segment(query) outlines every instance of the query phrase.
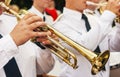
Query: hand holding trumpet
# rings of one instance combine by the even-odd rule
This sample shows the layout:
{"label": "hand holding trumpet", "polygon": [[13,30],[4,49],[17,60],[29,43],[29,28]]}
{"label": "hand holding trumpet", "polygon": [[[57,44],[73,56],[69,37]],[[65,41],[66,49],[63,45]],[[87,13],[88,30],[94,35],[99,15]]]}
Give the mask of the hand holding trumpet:
{"label": "hand holding trumpet", "polygon": [[[34,14],[28,13],[30,14],[25,15],[18,23],[10,34],[15,42],[17,46],[22,44],[29,40],[30,39],[34,37],[38,37],[36,40],[40,42],[41,42],[46,45],[47,44],[51,44],[51,42],[47,40],[47,36],[50,35],[48,36],[53,36],[50,31],[45,32],[41,32],[35,31],[37,32],[33,31],[38,27],[42,27],[46,26],[45,22],[43,22],[41,18],[38,16]],[[54,35],[53,39],[55,37]]]}

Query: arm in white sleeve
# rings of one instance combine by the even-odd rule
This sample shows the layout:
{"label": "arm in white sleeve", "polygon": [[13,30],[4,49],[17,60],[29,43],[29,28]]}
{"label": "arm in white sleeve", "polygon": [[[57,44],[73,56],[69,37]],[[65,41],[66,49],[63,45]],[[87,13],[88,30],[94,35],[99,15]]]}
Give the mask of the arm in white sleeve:
{"label": "arm in white sleeve", "polygon": [[45,51],[43,48],[43,50],[39,48],[38,47],[38,52],[36,52],[37,58],[37,74],[40,74],[47,73],[53,69],[55,61],[50,51],[46,48]]}
{"label": "arm in white sleeve", "polygon": [[[81,36],[80,37],[79,35],[80,39],[77,39],[77,42],[81,44],[87,48],[93,50],[99,45],[99,44],[106,36],[110,31],[111,29],[111,25],[113,21],[116,16],[115,14],[109,11],[105,11],[99,19],[96,18],[95,21],[93,20],[94,23],[96,21],[97,22],[95,26],[93,28],[92,27],[90,31],[86,33]],[[93,19],[92,16],[91,18]]]}
{"label": "arm in white sleeve", "polygon": [[5,35],[7,36],[3,36],[0,40],[0,69],[4,67],[4,66],[14,55],[18,53],[17,49],[18,49],[16,45],[10,35]]}
{"label": "arm in white sleeve", "polygon": [[110,39],[109,42],[110,51],[120,51],[120,24],[117,24],[115,28],[116,29],[112,29],[114,30],[114,34],[113,32],[112,35],[108,38]]}
{"label": "arm in white sleeve", "polygon": [[[92,16],[94,15],[89,15],[90,17],[87,16],[90,22],[93,22],[89,24],[93,26],[90,30],[90,31],[86,33],[86,32],[83,31],[85,30],[79,27],[80,28],[80,32],[77,28],[77,31],[75,27],[77,26],[74,27],[74,25],[78,25],[81,26],[81,24],[77,24],[81,22],[79,21],[81,20],[75,21],[72,22],[72,18],[71,20],[68,16],[66,18],[64,12],[63,13],[63,17],[58,21],[60,22],[56,22],[53,26],[53,27],[66,36],[70,38],[74,41],[91,50],[94,50],[100,42],[104,39],[111,29],[111,25],[113,21],[116,16],[115,14],[109,11],[105,11],[100,18],[96,17]],[[81,21],[82,23],[82,20]]]}

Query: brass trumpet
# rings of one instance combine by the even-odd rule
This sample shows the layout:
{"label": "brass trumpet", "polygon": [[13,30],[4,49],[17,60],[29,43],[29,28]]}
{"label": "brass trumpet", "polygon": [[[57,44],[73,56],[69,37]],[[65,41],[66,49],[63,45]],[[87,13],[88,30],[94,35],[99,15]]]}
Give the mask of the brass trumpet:
{"label": "brass trumpet", "polygon": [[[102,7],[100,6],[105,6],[109,3],[105,2],[95,3],[90,1],[86,1],[87,6],[88,5],[92,5]],[[119,4],[120,6],[120,1]]]}
{"label": "brass trumpet", "polygon": [[[107,50],[99,55],[98,55],[87,49],[79,44],[78,44],[69,38],[63,35],[63,34],[56,30],[52,27],[50,25],[46,25],[47,28],[61,39],[69,45],[75,49],[86,58],[87,58],[89,62],[90,62],[92,66],[91,72],[94,76],[96,74],[103,69],[103,68],[107,62],[109,58],[110,53],[109,52],[108,50]],[[73,68],[77,68],[77,60],[76,56],[67,49],[60,44],[49,36],[48,35],[48,39],[54,44],[47,48],[50,48],[51,51],[59,57],[65,62],[69,65],[73,67]],[[17,17],[21,19],[21,18],[18,14],[14,12],[10,9],[2,2],[0,2],[0,6],[4,7],[5,9],[13,14]],[[71,60],[72,57],[74,61],[73,62],[75,63],[73,63],[69,60]]]}
{"label": "brass trumpet", "polygon": [[90,1],[86,1],[86,4],[89,5],[100,6],[106,6],[107,4],[107,2],[101,3],[95,3]]}
{"label": "brass trumpet", "polygon": [[[101,8],[102,7],[107,5],[109,3],[105,2],[95,3],[90,1],[86,1],[87,6],[88,5],[91,5],[100,7],[100,13],[102,14],[103,10]],[[120,16],[117,16],[115,19],[116,22],[119,23],[120,23]],[[120,6],[120,1],[119,4]]]}

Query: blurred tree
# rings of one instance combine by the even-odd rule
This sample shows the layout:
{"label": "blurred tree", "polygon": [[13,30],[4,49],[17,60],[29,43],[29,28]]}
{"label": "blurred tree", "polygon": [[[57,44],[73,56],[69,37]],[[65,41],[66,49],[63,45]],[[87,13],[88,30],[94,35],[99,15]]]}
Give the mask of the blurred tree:
{"label": "blurred tree", "polygon": [[54,7],[62,12],[63,10],[64,5],[65,7],[65,0],[55,0],[55,1],[56,6]]}
{"label": "blurred tree", "polygon": [[12,0],[11,3],[12,4],[17,4],[18,5],[20,9],[29,9],[30,8],[32,4],[32,0]]}

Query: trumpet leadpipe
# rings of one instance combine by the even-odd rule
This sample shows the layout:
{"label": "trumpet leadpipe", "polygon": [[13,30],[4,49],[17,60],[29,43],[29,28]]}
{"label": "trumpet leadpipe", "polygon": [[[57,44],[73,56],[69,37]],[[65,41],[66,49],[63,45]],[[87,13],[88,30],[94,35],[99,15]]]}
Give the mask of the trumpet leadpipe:
{"label": "trumpet leadpipe", "polygon": [[11,13],[15,15],[18,19],[22,19],[22,17],[17,13],[8,7],[2,2],[0,2],[0,6],[4,8],[6,11]]}

